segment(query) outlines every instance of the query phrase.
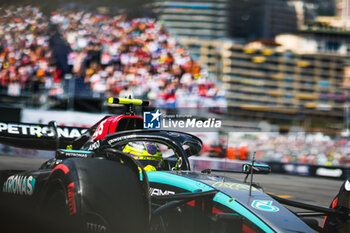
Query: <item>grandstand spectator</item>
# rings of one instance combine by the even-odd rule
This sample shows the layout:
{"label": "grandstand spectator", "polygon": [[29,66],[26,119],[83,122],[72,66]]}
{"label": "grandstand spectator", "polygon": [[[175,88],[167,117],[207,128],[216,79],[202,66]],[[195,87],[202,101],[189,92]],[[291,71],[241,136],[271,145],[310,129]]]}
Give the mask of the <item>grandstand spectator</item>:
{"label": "grandstand spectator", "polygon": [[[85,80],[94,92],[100,94],[104,93],[115,96],[122,96],[129,95],[146,98],[156,101],[156,104],[169,107],[184,106],[198,106],[208,104],[212,106],[218,106],[213,100],[219,95],[219,90],[213,82],[208,80],[207,73],[199,67],[199,64],[192,59],[190,54],[177,43],[174,37],[169,34],[161,24],[150,18],[139,18],[130,20],[124,15],[114,16],[96,15],[80,11],[76,12],[68,12],[60,11],[51,16],[52,22],[59,24],[63,34],[73,50],[69,57],[69,63],[72,67],[72,72],[78,77],[86,74]],[[187,98],[190,94],[193,98]]]}
{"label": "grandstand spectator", "polygon": [[[150,18],[143,18],[128,20],[124,14],[114,17],[81,12],[58,11],[53,13],[51,20],[59,25],[64,38],[70,45],[73,50],[68,56],[68,63],[72,68],[72,72],[76,77],[84,79],[94,93],[117,96],[126,94],[155,100],[158,104],[171,107],[180,106],[194,106],[206,105],[217,106],[213,101],[219,95],[219,90],[213,82],[208,80],[206,72],[200,68],[198,63],[192,60],[191,55],[177,43],[161,24]],[[38,9],[30,6],[18,7],[9,7],[1,9],[0,44],[0,63],[1,67],[0,80],[0,90],[10,95],[22,95],[27,91],[34,92],[34,99],[45,89],[53,89],[49,93],[62,93],[61,88],[54,84],[61,82],[62,76],[66,71],[58,68],[49,43],[49,33],[53,26],[48,27],[48,21]]]}
{"label": "grandstand spectator", "polygon": [[5,91],[7,95],[16,96],[23,95],[27,91],[34,91],[34,99],[39,101],[42,90],[51,88],[54,77],[57,79],[57,71],[49,45],[48,41],[49,39],[47,27],[48,27],[48,22],[37,7],[25,6],[15,7],[10,5],[5,8],[0,8],[0,27],[0,90]]}
{"label": "grandstand spectator", "polygon": [[[0,91],[5,94],[20,96],[34,91],[33,97],[36,103],[43,97],[43,90],[49,90],[49,95],[60,95],[63,90],[60,84],[63,76],[67,71],[64,66],[65,59],[61,59],[64,53],[56,44],[66,42],[52,40],[58,36],[57,28],[61,30],[63,37],[69,44],[72,50],[67,59],[74,77],[83,79],[96,96],[122,96],[129,95],[155,100],[157,105],[172,107],[185,106],[190,107],[205,106],[219,106],[215,101],[220,93],[214,82],[208,80],[207,73],[199,67],[198,63],[192,60],[190,53],[181,47],[162,25],[150,18],[141,18],[129,20],[126,15],[110,16],[82,12],[58,11],[52,12],[51,21],[60,27],[51,26],[38,8],[27,6],[14,7],[9,6],[0,10],[2,14],[0,29]],[[225,103],[219,98],[221,106]]]}
{"label": "grandstand spectator", "polygon": [[[242,138],[236,138],[232,135],[230,147],[238,147],[245,144],[247,148],[259,152],[258,160],[265,161],[276,161],[286,163],[296,163],[316,165],[337,166],[348,166],[350,161],[349,147],[350,143],[347,139],[333,139],[328,136],[320,134],[301,134],[277,135],[265,133],[255,133],[250,139]],[[249,157],[251,160],[251,153]]]}

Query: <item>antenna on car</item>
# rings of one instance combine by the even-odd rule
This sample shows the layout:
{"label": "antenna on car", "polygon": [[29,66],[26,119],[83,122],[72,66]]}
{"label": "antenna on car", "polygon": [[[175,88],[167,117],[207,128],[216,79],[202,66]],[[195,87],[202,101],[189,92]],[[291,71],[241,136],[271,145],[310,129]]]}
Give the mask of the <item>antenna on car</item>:
{"label": "antenna on car", "polygon": [[[135,114],[135,106],[132,104],[126,104],[126,113],[127,115],[131,115],[134,116]],[[130,94],[128,99],[131,99],[131,95]]]}
{"label": "antenna on car", "polygon": [[253,176],[254,172],[253,172],[255,160],[255,156],[256,152],[254,150],[253,156],[251,169],[250,174],[251,174],[250,181],[249,194],[249,198],[251,195],[253,180]]}
{"label": "antenna on car", "polygon": [[126,107],[126,114],[129,115],[135,115],[135,106],[149,106],[149,101],[145,100],[137,99],[131,99],[131,96],[128,97],[130,98],[118,98],[112,97],[108,98],[108,104],[112,106],[119,104],[124,104]]}

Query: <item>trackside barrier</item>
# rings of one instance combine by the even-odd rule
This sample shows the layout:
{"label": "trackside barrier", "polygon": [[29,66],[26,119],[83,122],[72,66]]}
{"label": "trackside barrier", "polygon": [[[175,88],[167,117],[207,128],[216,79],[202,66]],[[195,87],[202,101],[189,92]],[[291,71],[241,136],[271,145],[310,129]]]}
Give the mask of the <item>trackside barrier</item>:
{"label": "trackside barrier", "polygon": [[305,176],[320,177],[335,178],[344,180],[345,179],[349,177],[350,177],[350,167],[332,166],[327,166],[313,165],[293,163],[270,162],[264,162],[267,164],[271,166],[272,172],[277,173],[297,175]]}
{"label": "trackside barrier", "polygon": [[[16,156],[25,157],[47,158],[52,158],[55,156],[55,152],[52,151],[38,150],[29,149],[21,148],[14,147],[1,144],[0,145],[0,155]],[[0,160],[1,162],[1,158],[0,156]]]}
{"label": "trackside barrier", "polygon": [[237,171],[242,170],[242,165],[248,162],[246,161],[235,161],[227,159],[215,158],[206,157],[202,157],[198,156],[200,157],[191,157],[189,158],[191,167],[192,170],[201,171],[205,169],[211,169],[232,170]]}
{"label": "trackside barrier", "polygon": [[26,108],[22,110],[20,122],[25,122],[32,123],[36,122],[46,124],[54,119],[58,125],[76,126],[83,127],[89,127],[93,125],[105,116],[107,114],[100,114],[83,112],[63,111],[59,111],[49,110],[51,111],[36,109],[30,109]]}
{"label": "trackside barrier", "polygon": [[[291,163],[286,163],[266,161],[258,161],[258,163],[268,164],[271,167],[272,173],[288,174],[295,175],[315,177],[322,177],[339,179],[343,180],[350,176],[350,167],[330,166],[324,166],[303,164]],[[242,169],[242,164],[246,163],[251,161],[238,161],[234,160],[212,158],[196,157],[190,158],[191,169],[199,171],[210,168],[212,169],[233,170],[238,171]]]}

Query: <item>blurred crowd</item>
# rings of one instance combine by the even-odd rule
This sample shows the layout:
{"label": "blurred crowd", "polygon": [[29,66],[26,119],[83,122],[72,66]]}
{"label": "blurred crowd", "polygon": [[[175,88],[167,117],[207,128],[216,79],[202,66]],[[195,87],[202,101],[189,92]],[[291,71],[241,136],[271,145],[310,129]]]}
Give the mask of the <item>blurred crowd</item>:
{"label": "blurred crowd", "polygon": [[58,96],[63,94],[64,74],[57,64],[57,55],[53,51],[60,51],[60,47],[52,48],[52,25],[57,24],[64,41],[70,46],[70,52],[65,53],[71,74],[74,79],[82,79],[84,85],[92,96],[101,96],[138,97],[153,100],[156,106],[169,107],[225,106],[224,94],[213,81],[209,79],[207,71],[201,68],[197,62],[193,60],[189,51],[180,46],[173,36],[166,31],[165,27],[154,19],[148,18],[129,18],[125,15],[113,16],[89,13],[81,11],[67,11],[59,10],[52,12],[50,20],[42,14],[39,8],[28,6],[13,7],[7,6],[0,9],[0,93],[13,96],[28,95],[45,92],[47,94]]}
{"label": "blurred crowd", "polygon": [[223,103],[223,94],[215,83],[208,79],[208,73],[200,67],[198,63],[191,58],[191,54],[177,43],[174,37],[168,33],[163,25],[151,18],[138,18],[130,19],[125,15],[111,16],[87,13],[80,11],[74,12],[54,12],[50,20],[59,25],[63,36],[73,50],[69,55],[68,62],[72,69],[72,73],[77,77],[83,77],[86,84],[91,88],[94,93],[105,93],[109,96],[117,96],[124,97],[133,96],[153,100],[156,106],[177,107],[217,106],[218,103]]}
{"label": "blurred crowd", "polygon": [[246,148],[249,152],[248,158],[251,159],[254,152],[256,153],[256,159],[262,161],[274,161],[288,163],[295,163],[316,165],[337,166],[345,166],[350,167],[350,142],[347,138],[333,139],[322,134],[309,134],[299,133],[286,135],[263,133],[256,133],[254,134],[246,134],[238,137],[233,134],[231,136],[229,146],[232,148]]}
{"label": "blurred crowd", "polygon": [[42,90],[52,88],[54,82],[58,82],[60,77],[59,71],[56,66],[49,44],[48,25],[48,21],[43,15],[38,8],[27,6],[13,7],[15,6],[8,6],[4,8],[0,8],[0,93],[14,96],[19,96],[24,93],[28,92],[34,95],[33,101]]}

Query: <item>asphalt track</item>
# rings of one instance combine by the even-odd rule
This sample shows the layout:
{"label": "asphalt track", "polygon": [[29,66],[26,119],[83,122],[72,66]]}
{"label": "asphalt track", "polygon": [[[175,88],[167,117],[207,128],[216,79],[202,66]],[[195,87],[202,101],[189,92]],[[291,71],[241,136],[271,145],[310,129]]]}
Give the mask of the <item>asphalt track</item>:
{"label": "asphalt track", "polygon": [[[270,174],[268,175],[254,175],[254,182],[262,186],[265,192],[271,193],[275,195],[293,200],[315,205],[319,205],[327,208],[334,197],[338,193],[339,189],[343,182],[340,180],[321,178],[308,177],[274,174]],[[23,170],[33,170],[38,169],[43,162],[48,159],[40,158],[17,157],[0,155],[0,170],[16,169]],[[219,173],[222,175],[240,180],[244,180],[244,175],[240,174]],[[299,209],[289,208],[296,211]]]}

